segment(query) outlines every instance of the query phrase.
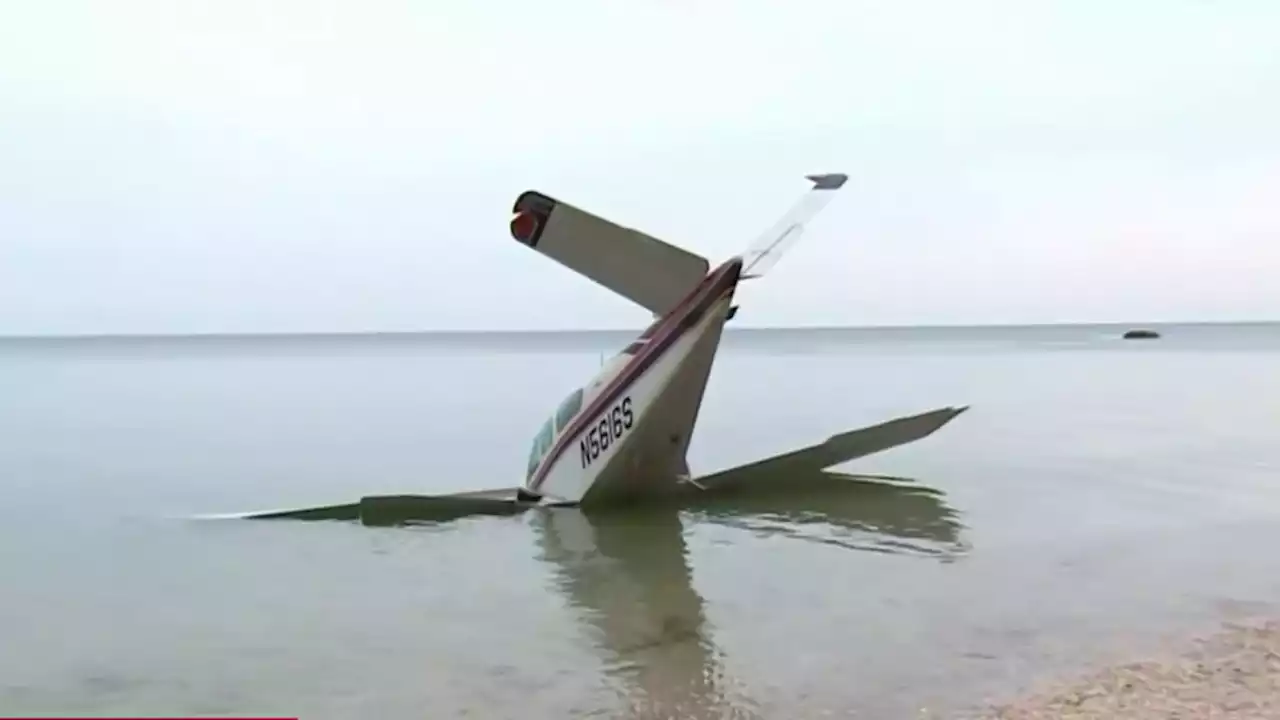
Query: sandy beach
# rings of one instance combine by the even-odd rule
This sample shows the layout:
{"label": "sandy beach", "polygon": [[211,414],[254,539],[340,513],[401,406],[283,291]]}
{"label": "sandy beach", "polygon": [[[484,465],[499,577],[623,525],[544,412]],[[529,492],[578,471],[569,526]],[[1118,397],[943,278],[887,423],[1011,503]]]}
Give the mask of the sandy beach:
{"label": "sandy beach", "polygon": [[1008,703],[997,705],[976,716],[985,720],[1041,720],[1051,718],[1069,720],[1143,720],[1256,719],[1280,717],[1280,620],[1226,624],[1220,632],[1192,640],[1181,650],[1168,657],[1116,665],[1061,684],[1049,686]]}

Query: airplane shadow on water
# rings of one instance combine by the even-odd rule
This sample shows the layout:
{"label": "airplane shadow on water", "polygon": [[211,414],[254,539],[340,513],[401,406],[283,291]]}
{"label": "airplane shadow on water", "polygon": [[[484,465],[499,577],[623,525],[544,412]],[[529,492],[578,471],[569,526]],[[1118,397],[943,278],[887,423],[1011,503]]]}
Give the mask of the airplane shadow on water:
{"label": "airplane shadow on water", "polygon": [[906,478],[850,474],[798,466],[779,473],[776,466],[762,473],[748,468],[720,477],[714,487],[700,489],[689,486],[677,494],[647,498],[622,507],[592,508],[478,505],[405,501],[393,496],[287,515],[295,519],[344,519],[374,526],[428,526],[442,529],[465,516],[529,513],[545,561],[551,566],[555,585],[590,630],[610,680],[619,683],[633,717],[755,717],[750,699],[731,688],[710,635],[702,598],[694,588],[682,517],[765,535],[776,535],[863,551],[914,555],[947,562],[967,553],[960,513],[948,505],[943,492]]}
{"label": "airplane shadow on water", "polygon": [[355,521],[367,526],[445,528],[460,519],[527,513],[557,588],[582,619],[601,654],[607,678],[618,685],[632,717],[757,717],[747,693],[731,686],[707,625],[704,601],[694,588],[682,515],[698,523],[716,524],[752,533],[827,544],[852,550],[909,555],[948,563],[969,551],[959,512],[948,505],[943,492],[908,478],[844,473],[816,467],[810,450],[781,463],[771,461],[714,474],[707,486],[680,485],[676,492],[638,498],[627,504],[598,507],[551,507],[531,504],[493,503],[483,492],[441,496],[366,496],[356,503],[226,516],[240,518]]}
{"label": "airplane shadow on water", "polygon": [[958,512],[946,504],[943,492],[903,477],[819,471],[790,476],[783,482],[754,484],[748,487],[728,487],[691,498],[683,507],[700,519],[765,535],[785,535],[799,540],[826,543],[862,551],[931,555],[947,561],[960,556],[969,549],[960,537],[964,528]]}
{"label": "airplane shadow on water", "polygon": [[706,621],[703,599],[694,588],[682,514],[696,521],[826,543],[862,551],[911,554],[948,561],[967,551],[958,512],[947,505],[942,492],[905,479],[821,471],[796,475],[765,484],[752,483],[703,492],[677,500],[656,500],[627,510],[556,508],[537,513],[533,520],[545,561],[551,565],[557,588],[588,624],[610,679],[619,683],[634,717],[755,717],[751,701],[726,678]]}

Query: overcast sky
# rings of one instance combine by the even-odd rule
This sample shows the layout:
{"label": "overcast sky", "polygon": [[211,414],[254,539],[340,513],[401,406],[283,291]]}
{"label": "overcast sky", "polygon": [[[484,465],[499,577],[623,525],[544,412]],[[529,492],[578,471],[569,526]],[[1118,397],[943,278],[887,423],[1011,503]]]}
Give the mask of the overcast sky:
{"label": "overcast sky", "polygon": [[846,171],[852,180],[772,274],[742,291],[742,325],[921,324],[1280,318],[1280,3],[1239,1],[859,2],[851,0],[587,0],[423,2],[41,0],[0,5],[0,333],[169,332],[631,327],[645,325],[647,313],[513,242],[505,229],[516,194],[533,187],[719,260],[743,248],[805,190],[804,173]]}

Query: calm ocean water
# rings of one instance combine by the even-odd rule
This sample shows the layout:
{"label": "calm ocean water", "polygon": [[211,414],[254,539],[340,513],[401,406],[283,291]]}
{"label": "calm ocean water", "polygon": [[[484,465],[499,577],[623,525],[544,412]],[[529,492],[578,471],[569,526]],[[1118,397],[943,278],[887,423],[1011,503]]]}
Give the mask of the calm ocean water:
{"label": "calm ocean water", "polygon": [[285,714],[311,718],[471,716],[489,718],[648,717],[651,710],[698,707],[689,717],[892,717],[975,702],[1126,647],[1280,602],[1280,325],[1164,326],[1161,341],[1121,341],[1116,327],[736,331],[728,337],[708,390],[691,460],[695,470],[712,470],[902,414],[967,403],[972,409],[931,438],[840,469],[896,477],[697,507],[589,517],[575,511],[473,519],[436,527],[372,528],[349,524],[196,520],[195,515],[357,499],[362,494],[448,491],[517,484],[533,432],[562,396],[629,339],[630,333],[0,340],[0,711],[9,714]]}

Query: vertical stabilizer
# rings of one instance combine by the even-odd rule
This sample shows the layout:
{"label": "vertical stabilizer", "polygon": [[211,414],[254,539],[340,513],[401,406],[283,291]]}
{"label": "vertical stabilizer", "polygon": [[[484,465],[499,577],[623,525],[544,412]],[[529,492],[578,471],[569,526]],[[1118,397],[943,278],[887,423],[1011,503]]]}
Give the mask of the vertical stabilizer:
{"label": "vertical stabilizer", "polygon": [[754,241],[743,255],[744,261],[742,279],[761,277],[770,270],[787,250],[794,246],[802,234],[807,223],[829,204],[835,194],[847,181],[847,175],[839,173],[807,175],[806,177],[813,185],[777,222]]}

